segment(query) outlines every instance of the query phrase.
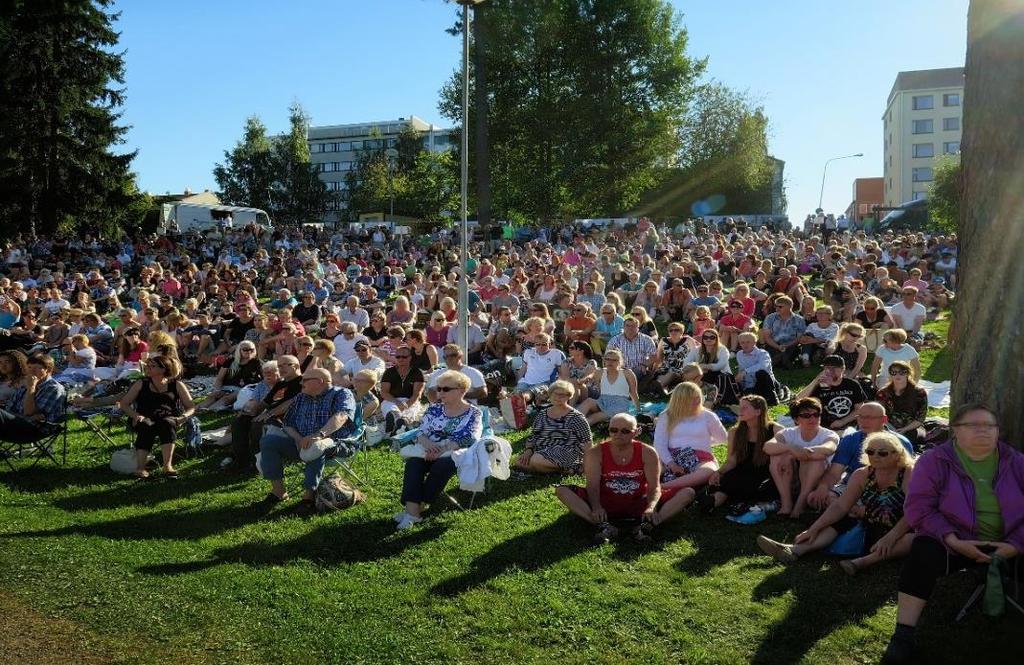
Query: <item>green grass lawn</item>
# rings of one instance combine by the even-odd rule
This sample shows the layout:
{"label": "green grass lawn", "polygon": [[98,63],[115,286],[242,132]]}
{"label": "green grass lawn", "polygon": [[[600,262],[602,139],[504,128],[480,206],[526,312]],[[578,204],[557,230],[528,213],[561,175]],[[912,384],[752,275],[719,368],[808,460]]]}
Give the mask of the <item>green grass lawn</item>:
{"label": "green grass lawn", "polygon": [[[687,513],[659,533],[659,546],[643,551],[628,543],[588,548],[590,529],[567,516],[550,489],[553,478],[493,483],[472,510],[442,509],[417,530],[396,533],[391,517],[398,507],[402,463],[392,452],[372,450],[366,502],[350,510],[304,520],[289,517],[286,506],[264,515],[253,506],[267,490],[263,481],[225,476],[218,471],[219,454],[181,462],[182,480],[139,484],[109,472],[110,447],[86,448],[87,436],[75,425],[68,465],[0,473],[0,592],[48,618],[71,621],[86,634],[82,652],[95,650],[113,662],[334,663],[532,662],[545,663],[876,663],[894,624],[897,564],[886,564],[851,580],[826,557],[816,555],[786,568],[761,555],[753,540],[758,532],[790,540],[803,525],[775,518],[757,527],[736,526],[721,518]],[[1018,616],[991,621],[976,613],[959,626],[950,621],[970,587],[962,576],[944,581],[922,627],[928,662],[966,662],[1004,653],[1020,625]],[[926,376],[937,380],[949,375],[948,352],[925,353]],[[811,374],[802,370],[783,377],[795,388]],[[292,466],[286,479],[295,494],[302,475]],[[126,445],[128,437],[118,429],[114,437]],[[470,497],[451,491],[466,506]],[[942,323],[931,326],[944,338]]]}

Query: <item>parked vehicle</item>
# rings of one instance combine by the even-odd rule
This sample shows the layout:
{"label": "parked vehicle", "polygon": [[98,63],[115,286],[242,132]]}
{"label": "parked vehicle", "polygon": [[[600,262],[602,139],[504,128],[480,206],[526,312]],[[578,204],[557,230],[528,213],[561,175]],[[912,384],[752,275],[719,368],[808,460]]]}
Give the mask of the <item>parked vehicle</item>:
{"label": "parked vehicle", "polygon": [[880,221],[876,230],[881,231],[922,230],[928,227],[930,221],[927,198],[923,198],[904,203],[888,212]]}
{"label": "parked vehicle", "polygon": [[161,233],[175,232],[206,231],[222,227],[232,228],[255,224],[268,228],[272,228],[272,222],[267,212],[257,208],[232,206],[188,203],[164,204],[161,216],[161,224],[157,231]]}

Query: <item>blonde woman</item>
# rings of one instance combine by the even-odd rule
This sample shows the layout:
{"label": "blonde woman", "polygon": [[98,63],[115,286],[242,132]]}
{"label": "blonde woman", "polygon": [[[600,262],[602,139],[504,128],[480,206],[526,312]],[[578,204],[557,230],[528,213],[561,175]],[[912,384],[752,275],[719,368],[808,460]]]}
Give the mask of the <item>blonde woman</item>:
{"label": "blonde woman", "polygon": [[213,390],[196,408],[202,410],[208,410],[230,411],[236,398],[236,394],[243,386],[262,382],[262,372],[261,361],[257,358],[255,345],[250,341],[241,341],[236,348],[231,364],[224,367],[220,370],[214,381]]}
{"label": "blonde woman", "polygon": [[686,488],[691,495],[690,502],[696,495],[696,489],[704,486],[719,468],[712,451],[712,445],[727,443],[728,435],[717,415],[703,406],[703,394],[699,386],[693,382],[685,381],[673,388],[666,410],[657,418],[654,435],[654,446],[663,465],[662,485],[666,488]]}
{"label": "blonde woman", "polygon": [[593,382],[599,389],[598,399],[589,398],[580,403],[579,410],[586,418],[588,423],[592,425],[608,420],[620,413],[629,413],[632,407],[638,413],[640,407],[636,376],[632,371],[622,366],[622,353],[616,349],[610,349],[604,352],[604,368],[597,371]]}
{"label": "blonde woman", "polygon": [[826,352],[840,356],[845,363],[844,377],[856,379],[863,376],[863,369],[867,355],[867,349],[864,343],[865,329],[861,324],[848,322],[839,327],[839,331],[833,342],[834,347]]}
{"label": "blonde woman", "polygon": [[866,436],[862,461],[865,465],[852,473],[845,490],[808,529],[797,535],[792,545],[780,543],[763,536],[758,537],[758,545],[766,553],[784,563],[792,563],[804,554],[826,548],[841,534],[845,533],[859,524],[866,532],[864,550],[855,558],[842,560],[839,565],[847,574],[852,575],[867,567],[888,559],[901,558],[909,554],[914,537],[904,515],[904,505],[914,465],[912,457],[896,436],[888,432],[878,432]]}

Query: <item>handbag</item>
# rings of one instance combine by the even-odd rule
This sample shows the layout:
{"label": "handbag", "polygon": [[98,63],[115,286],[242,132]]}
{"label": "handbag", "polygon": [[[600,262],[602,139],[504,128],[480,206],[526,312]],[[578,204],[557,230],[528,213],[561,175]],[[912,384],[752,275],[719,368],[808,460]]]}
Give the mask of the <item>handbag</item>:
{"label": "handbag", "polygon": [[845,532],[838,535],[828,548],[828,553],[837,556],[849,558],[860,556],[864,552],[866,541],[866,530],[862,522],[858,522],[854,527]]}
{"label": "handbag", "polygon": [[130,475],[134,473],[138,470],[137,458],[134,449],[128,448],[114,451],[110,463],[111,470],[117,473],[125,475]]}

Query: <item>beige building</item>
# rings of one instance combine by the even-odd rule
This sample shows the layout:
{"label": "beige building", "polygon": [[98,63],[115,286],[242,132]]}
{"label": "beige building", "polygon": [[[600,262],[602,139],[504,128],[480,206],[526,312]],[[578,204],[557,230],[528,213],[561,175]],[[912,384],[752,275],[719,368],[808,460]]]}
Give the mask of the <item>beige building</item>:
{"label": "beige building", "polygon": [[[445,129],[414,116],[392,120],[325,126],[309,127],[308,140],[312,163],[318,167],[321,180],[326,184],[329,191],[343,191],[346,187],[346,174],[356,167],[356,162],[360,154],[368,150],[395,148],[400,132],[409,125],[421,134],[424,148],[433,151],[442,151],[452,148],[449,129]],[[332,221],[337,216],[330,212],[328,221]]]}
{"label": "beige building", "polygon": [[897,76],[888,98],[883,120],[884,168],[884,206],[893,207],[925,196],[933,178],[933,164],[936,157],[945,154],[954,154],[960,151],[964,81],[964,67],[900,72]]}

